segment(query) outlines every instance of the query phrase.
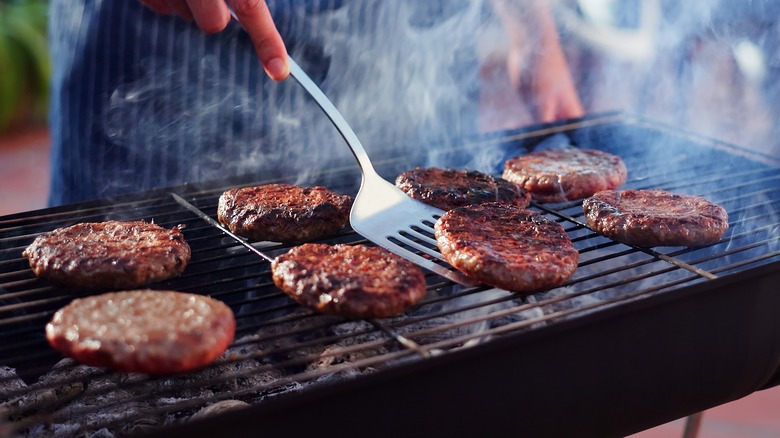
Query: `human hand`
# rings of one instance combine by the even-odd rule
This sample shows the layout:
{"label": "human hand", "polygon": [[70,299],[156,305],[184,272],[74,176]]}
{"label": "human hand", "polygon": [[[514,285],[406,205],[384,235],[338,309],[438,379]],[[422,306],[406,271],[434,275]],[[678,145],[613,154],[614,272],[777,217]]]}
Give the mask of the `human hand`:
{"label": "human hand", "polygon": [[530,94],[538,121],[548,122],[560,119],[580,117],[585,114],[559,40],[553,17],[546,0],[493,0],[492,3],[506,31],[508,44],[507,71],[510,82],[515,89],[522,94]]}
{"label": "human hand", "polygon": [[199,28],[207,34],[219,33],[226,28],[231,19],[230,9],[232,9],[240,23],[248,33],[266,73],[272,79],[278,81],[284,80],[289,74],[289,65],[285,45],[273,21],[265,0],[137,0],[158,14],[176,15],[186,20],[194,20]]}
{"label": "human hand", "polygon": [[551,122],[556,120],[581,117],[585,113],[565,58],[559,47],[553,47],[536,54],[530,64],[523,68],[525,54],[525,50],[518,48],[510,48],[507,58],[507,70],[510,82],[516,90],[529,93],[534,103],[533,107],[538,121],[543,122]]}

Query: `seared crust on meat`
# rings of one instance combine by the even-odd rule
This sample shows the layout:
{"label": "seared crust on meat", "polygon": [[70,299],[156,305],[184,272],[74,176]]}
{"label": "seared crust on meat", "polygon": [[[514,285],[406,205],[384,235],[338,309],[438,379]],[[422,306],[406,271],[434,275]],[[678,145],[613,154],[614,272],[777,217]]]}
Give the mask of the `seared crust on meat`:
{"label": "seared crust on meat", "polygon": [[123,292],[113,292],[74,300],[56,313],[46,327],[46,336],[50,344],[57,350],[83,364],[108,368],[126,372],[137,372],[160,375],[184,372],[206,366],[222,354],[233,340],[235,329],[235,320],[231,309],[220,301],[205,296],[169,291],[135,290]]}
{"label": "seared crust on meat", "polygon": [[535,152],[506,160],[503,178],[516,183],[530,192],[534,200],[544,202],[562,202],[586,198],[599,191],[615,189],[625,182],[627,175],[626,166],[620,157],[604,152],[596,150],[571,148],[569,149],[553,149]]}
{"label": "seared crust on meat", "polygon": [[500,202],[524,208],[529,205],[531,198],[530,193],[515,183],[480,172],[471,170],[461,170],[417,167],[413,170],[407,171],[401,174],[396,178],[395,185],[411,197],[425,203],[446,211],[455,208],[463,206],[491,202]]}
{"label": "seared crust on meat", "polygon": [[22,255],[27,258],[34,273],[39,277],[61,285],[97,289],[103,288],[126,289],[138,287],[178,276],[186,268],[191,256],[191,251],[178,225],[171,230],[143,221],[122,222],[118,220],[94,223],[81,223],[55,230],[37,237],[32,244],[25,249]]}
{"label": "seared crust on meat", "polygon": [[439,249],[450,264],[468,276],[489,285],[516,292],[534,292],[553,288],[561,284],[573,275],[577,267],[579,255],[561,225],[536,212],[499,204],[483,204],[453,209],[444,214],[435,224],[435,234]]}
{"label": "seared crust on meat", "polygon": [[676,194],[661,190],[630,190],[616,191],[610,190],[597,193],[583,202],[583,207],[588,224],[594,231],[620,242],[648,247],[657,246],[703,246],[717,242],[728,229],[728,215],[725,209],[700,197],[689,195]]}
{"label": "seared crust on meat", "polygon": [[350,318],[382,318],[399,314],[419,301],[425,294],[426,285],[423,273],[416,265],[382,248],[362,245],[351,245],[303,244],[276,258],[272,264],[273,280],[276,285],[300,304],[320,312],[341,315]]}
{"label": "seared crust on meat", "polygon": [[291,243],[305,242],[334,235],[348,223],[350,210],[353,201],[350,196],[337,194],[324,187],[318,186],[309,188],[285,184],[271,184],[259,186],[229,189],[220,196],[218,207],[218,220],[232,232],[255,241],[271,241]]}

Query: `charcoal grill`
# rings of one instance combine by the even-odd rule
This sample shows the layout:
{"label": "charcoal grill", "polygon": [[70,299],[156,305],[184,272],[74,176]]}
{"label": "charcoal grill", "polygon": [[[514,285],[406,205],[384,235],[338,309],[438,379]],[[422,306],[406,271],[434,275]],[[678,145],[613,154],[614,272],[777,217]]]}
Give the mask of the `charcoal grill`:
{"label": "charcoal grill", "polygon": [[[731,227],[719,243],[703,248],[668,247],[648,249],[624,245],[597,235],[585,226],[580,202],[531,205],[563,225],[581,255],[578,270],[563,287],[525,297],[485,287],[465,287],[428,272],[426,298],[405,315],[376,321],[354,321],[313,313],[293,302],[272,285],[268,262],[256,252],[272,257],[290,248],[270,242],[248,243],[228,236],[213,224],[219,194],[228,187],[259,181],[238,180],[195,186],[191,185],[0,217],[0,365],[6,366],[0,379],[0,435],[74,435],[139,433],[154,436],[228,436],[268,434],[303,434],[396,436],[409,435],[620,436],[713,407],[780,383],[780,162],[771,157],[624,114],[616,113],[465,139],[456,144],[440,145],[426,158],[455,167],[468,167],[475,149],[494,158],[498,175],[505,157],[562,143],[620,154],[630,171],[624,188],[657,188],[703,196],[727,208]],[[113,373],[64,360],[46,344],[43,327],[57,309],[88,292],[55,287],[35,277],[20,253],[38,234],[76,222],[147,219],[169,228],[181,223],[194,255],[183,276],[152,287],[210,295],[229,304],[237,315],[237,337],[227,354],[205,370],[168,378]],[[313,177],[309,184],[324,183],[337,192],[355,194],[360,175],[357,167],[347,166]],[[377,162],[377,170],[390,180],[401,170],[430,163],[417,156]],[[252,406],[192,421],[190,415],[221,400],[241,400]],[[346,228],[327,243],[368,243],[361,236]]]}

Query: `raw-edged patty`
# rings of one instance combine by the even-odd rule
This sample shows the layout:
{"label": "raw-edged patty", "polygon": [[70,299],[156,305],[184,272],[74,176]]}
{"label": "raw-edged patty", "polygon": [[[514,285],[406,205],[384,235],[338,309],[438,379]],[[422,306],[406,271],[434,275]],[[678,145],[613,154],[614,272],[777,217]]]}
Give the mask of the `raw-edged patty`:
{"label": "raw-edged patty", "polygon": [[395,181],[395,185],[411,197],[425,203],[446,211],[461,206],[493,202],[500,202],[524,208],[529,205],[531,198],[529,192],[514,183],[478,171],[431,168],[418,168],[400,174]]}
{"label": "raw-edged patty", "polygon": [[416,265],[382,248],[362,245],[351,245],[303,244],[276,258],[272,264],[273,282],[281,289],[300,304],[320,312],[341,315],[350,318],[381,318],[399,314],[419,301],[424,296],[426,285],[424,275]]}
{"label": "raw-edged patty", "polygon": [[516,183],[530,192],[533,199],[542,202],[561,202],[582,199],[590,196],[599,191],[615,189],[625,182],[627,175],[626,166],[620,157],[602,151],[586,149],[568,148],[570,149],[553,149],[535,152],[509,159],[505,164],[503,178]]}
{"label": "raw-edged patty", "polygon": [[334,235],[348,223],[350,210],[353,201],[350,196],[337,194],[324,187],[303,187],[285,184],[269,184],[255,187],[234,188],[224,192],[219,198],[218,211],[218,220],[231,231],[239,235],[255,241],[269,241],[293,243],[305,242]]}
{"label": "raw-edged patty", "polygon": [[57,229],[39,236],[24,251],[22,255],[27,258],[34,273],[39,277],[61,285],[94,289],[106,288],[115,289],[130,289],[176,277],[186,268],[191,256],[191,251],[178,225],[171,230],[143,221],[107,221],[94,223],[81,223]]}
{"label": "raw-edged patty", "polygon": [[672,193],[662,190],[628,190],[618,191],[610,190],[597,193],[583,202],[583,207],[588,224],[596,232],[623,243],[649,247],[656,246],[702,246],[717,242],[728,229],[728,215],[725,209],[701,197]]}
{"label": "raw-edged patty", "polygon": [[159,375],[185,372],[206,366],[222,354],[233,340],[235,329],[235,320],[231,309],[220,301],[204,296],[170,291],[134,290],[122,292],[113,292],[74,300],[56,313],[46,327],[46,335],[49,342],[55,349],[83,364],[110,368],[117,371],[146,373]]}
{"label": "raw-edged patty", "polygon": [[489,285],[516,292],[534,292],[553,288],[568,280],[577,268],[579,255],[564,230],[560,225],[537,212],[499,204],[483,204],[453,209],[444,214],[435,224],[435,235],[439,249],[450,264],[468,276]]}

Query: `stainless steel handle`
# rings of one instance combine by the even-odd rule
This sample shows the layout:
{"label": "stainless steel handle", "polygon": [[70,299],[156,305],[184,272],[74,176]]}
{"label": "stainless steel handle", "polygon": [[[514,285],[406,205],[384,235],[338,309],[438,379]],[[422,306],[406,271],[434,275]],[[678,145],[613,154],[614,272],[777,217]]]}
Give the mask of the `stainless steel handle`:
{"label": "stainless steel handle", "polygon": [[[368,173],[369,177],[376,175],[378,176],[364,148],[354,132],[341,114],[327,97],[320,89],[288,54],[288,59],[290,67],[290,74],[310,95],[325,113],[331,121],[347,144],[360,165],[364,179]],[[234,11],[230,7],[229,11],[233,19],[241,26],[241,23]]]}
{"label": "stainless steel handle", "polygon": [[292,58],[288,56],[290,67],[290,74],[312,97],[332,122],[340,134],[352,151],[364,173],[376,174],[368,156],[360,141],[354,132],[338,110],[321,90],[300,67]]}

